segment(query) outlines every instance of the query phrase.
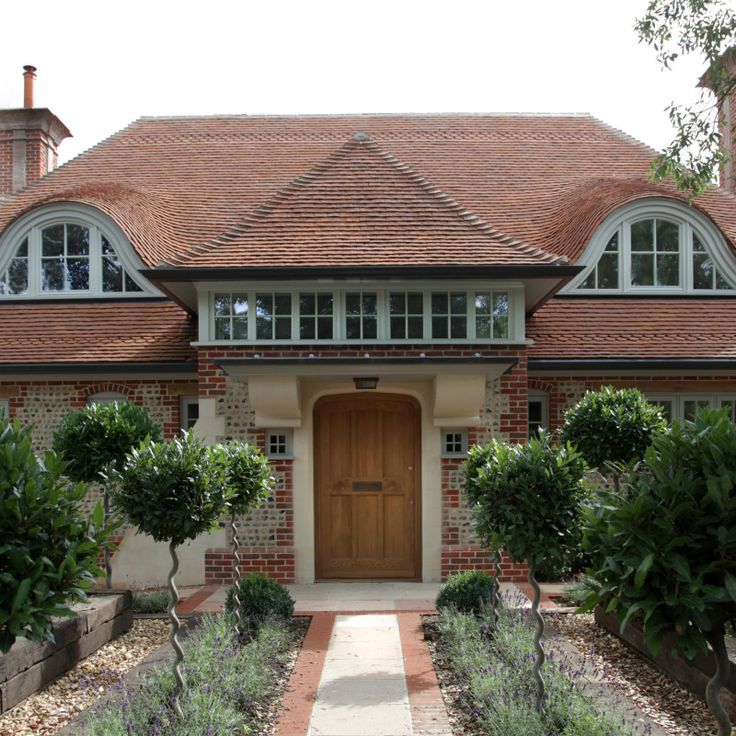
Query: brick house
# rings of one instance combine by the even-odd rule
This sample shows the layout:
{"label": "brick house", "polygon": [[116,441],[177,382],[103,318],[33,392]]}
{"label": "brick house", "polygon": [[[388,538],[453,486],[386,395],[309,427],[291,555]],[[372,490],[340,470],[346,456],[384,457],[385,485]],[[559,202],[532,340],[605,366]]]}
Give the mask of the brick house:
{"label": "brick house", "polygon": [[[32,89],[23,110],[0,110],[0,403],[9,415],[34,426],[39,449],[46,446],[64,413],[89,401],[124,397],[146,406],[170,436],[189,427],[210,443],[234,437],[259,444],[271,458],[278,486],[273,499],[242,522],[244,570],[265,570],[282,580],[371,578],[437,580],[458,569],[488,566],[487,553],[477,545],[461,496],[459,467],[468,445],[494,436],[520,442],[539,426],[554,427],[586,390],[606,384],[639,387],[674,418],[688,417],[703,404],[736,407],[736,204],[730,180],[690,204],[670,187],[647,182],[652,150],[591,116],[504,115],[226,116],[140,119],[53,172],[58,145],[70,132],[49,110],[33,108]],[[115,575],[138,584],[161,581],[167,563],[164,551],[128,530],[115,559]],[[229,580],[226,532],[222,531],[192,543],[184,555],[183,582]],[[524,573],[507,561],[502,569],[509,580]]]}

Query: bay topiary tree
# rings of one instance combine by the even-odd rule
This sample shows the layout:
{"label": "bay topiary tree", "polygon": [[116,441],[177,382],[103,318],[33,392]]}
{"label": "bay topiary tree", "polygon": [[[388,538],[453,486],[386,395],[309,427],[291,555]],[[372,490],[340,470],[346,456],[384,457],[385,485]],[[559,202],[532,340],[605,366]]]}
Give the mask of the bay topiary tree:
{"label": "bay topiary tree", "polygon": [[638,470],[624,477],[621,494],[601,488],[598,502],[587,510],[584,525],[584,543],[592,558],[590,573],[595,587],[582,608],[586,611],[600,604],[620,618],[622,629],[634,616],[641,624],[649,650],[656,656],[666,635],[674,635],[673,644],[687,660],[711,649],[717,668],[706,689],[706,701],[718,722],[720,736],[732,733],[730,721],[718,698],[730,669],[724,638],[726,623],[736,621],[736,427],[722,410],[702,409],[693,422],[675,423],[670,432],[656,435]]}
{"label": "bay topiary tree", "polygon": [[52,616],[75,616],[68,603],[86,599],[86,592],[92,588],[95,577],[101,573],[98,563],[100,550],[108,544],[108,538],[115,525],[105,526],[102,504],[98,503],[90,517],[83,512],[83,500],[87,490],[83,483],[70,484],[65,476],[67,469],[63,461],[52,451],[47,452],[42,462],[35,456],[30,431],[0,418],[0,652],[7,653],[18,636],[40,642],[53,639]]}
{"label": "bay topiary tree", "polygon": [[494,550],[504,549],[514,562],[528,564],[528,580],[533,589],[532,614],[536,622],[534,645],[536,657],[534,672],[537,691],[537,707],[541,715],[544,711],[545,691],[541,671],[545,656],[541,644],[545,623],[539,611],[540,591],[534,571],[541,560],[561,558],[569,554],[569,547],[577,543],[576,531],[587,494],[585,479],[586,464],[581,454],[568,444],[554,445],[548,433],[540,432],[539,436],[531,438],[526,444],[511,446],[494,440],[485,452],[481,463],[479,453],[472,454],[466,474],[474,476],[466,491],[474,516],[476,530],[482,544]]}
{"label": "bay topiary tree", "polygon": [[226,468],[221,456],[202,445],[190,432],[169,442],[144,441],[138,448],[133,449],[121,471],[120,481],[112,496],[113,507],[124,513],[141,531],[159,542],[168,542],[172,565],[168,580],[170,596],[168,612],[171,623],[170,641],[176,655],[173,668],[177,684],[173,696],[172,706],[178,717],[182,715],[179,698],[185,686],[181,671],[183,652],[178,637],[180,622],[176,614],[179,597],[175,582],[179,562],[176,549],[181,544],[215,528],[229,498]]}
{"label": "bay topiary tree", "polygon": [[620,466],[629,464],[642,458],[655,435],[665,430],[668,425],[659,407],[649,403],[639,389],[615,389],[610,385],[597,390],[586,393],[579,403],[566,412],[562,432],[562,440],[572,445],[582,454],[588,465],[605,475],[612,473],[614,485],[618,488],[620,476]]}
{"label": "bay topiary tree", "polygon": [[224,464],[228,489],[233,556],[233,595],[234,599],[232,609],[239,634],[244,634],[241,619],[241,603],[239,598],[240,584],[240,564],[238,531],[235,516],[246,514],[266,500],[272,492],[274,479],[267,459],[257,447],[241,442],[234,441],[214,447],[212,451],[216,461]]}
{"label": "bay topiary tree", "polygon": [[[144,408],[127,401],[106,404],[102,403],[91,403],[81,410],[69,412],[54,434],[53,448],[66,462],[67,474],[73,481],[89,483],[102,481],[103,485],[103,505],[106,522],[109,517],[109,502],[111,490],[115,480],[115,472],[122,467],[129,452],[147,438],[157,441],[161,435],[161,427],[152,420]],[[104,560],[107,589],[111,588],[110,545],[105,545]]]}

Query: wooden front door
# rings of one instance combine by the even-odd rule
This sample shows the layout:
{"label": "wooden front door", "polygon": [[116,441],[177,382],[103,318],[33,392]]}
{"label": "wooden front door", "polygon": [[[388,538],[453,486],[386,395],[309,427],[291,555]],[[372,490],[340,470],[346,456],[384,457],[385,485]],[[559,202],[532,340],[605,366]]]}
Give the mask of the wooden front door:
{"label": "wooden front door", "polygon": [[420,530],[420,407],[412,397],[372,392],[324,397],[315,406],[314,417],[316,532],[316,574],[318,578],[384,578],[415,579],[421,576]]}

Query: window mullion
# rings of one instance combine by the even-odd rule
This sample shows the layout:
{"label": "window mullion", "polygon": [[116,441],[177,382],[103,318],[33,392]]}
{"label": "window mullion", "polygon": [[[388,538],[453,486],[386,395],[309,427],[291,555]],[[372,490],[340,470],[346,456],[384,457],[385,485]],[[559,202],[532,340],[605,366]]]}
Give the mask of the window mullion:
{"label": "window mullion", "polygon": [[[476,324],[475,301],[475,290],[470,290],[466,292],[466,308],[467,312],[466,317],[466,333],[469,340],[476,340]],[[492,331],[493,319],[493,290],[489,289],[491,304],[491,339],[493,335]]]}

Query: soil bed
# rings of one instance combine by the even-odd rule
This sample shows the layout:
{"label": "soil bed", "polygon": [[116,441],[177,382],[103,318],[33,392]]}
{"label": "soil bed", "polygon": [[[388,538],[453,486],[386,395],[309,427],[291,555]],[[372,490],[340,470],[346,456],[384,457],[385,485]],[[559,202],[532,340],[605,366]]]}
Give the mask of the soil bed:
{"label": "soil bed", "polygon": [[717,731],[716,722],[703,702],[658,670],[617,637],[607,632],[595,623],[592,614],[577,615],[567,614],[548,619],[557,631],[575,644],[579,650],[590,657],[605,673],[607,682],[636,704],[647,716],[670,736],[710,736]]}
{"label": "soil bed", "polygon": [[168,623],[163,620],[135,620],[131,630],[102,647],[48,686],[30,697],[0,717],[0,736],[45,736],[56,733],[63,725],[100,698],[121,679],[125,672],[136,666],[150,653],[168,640]]}

